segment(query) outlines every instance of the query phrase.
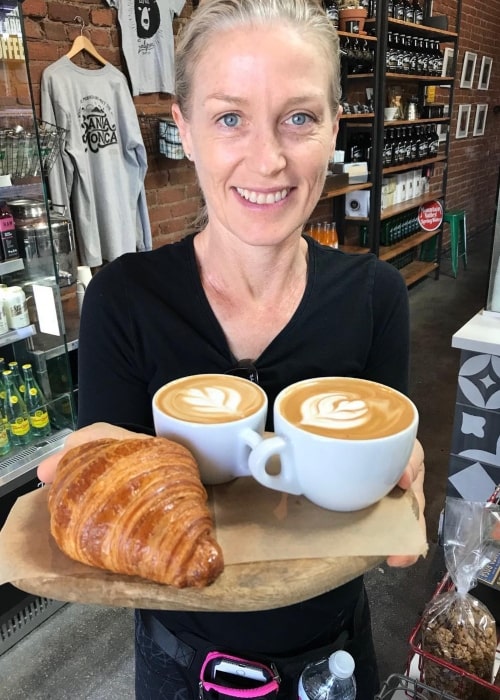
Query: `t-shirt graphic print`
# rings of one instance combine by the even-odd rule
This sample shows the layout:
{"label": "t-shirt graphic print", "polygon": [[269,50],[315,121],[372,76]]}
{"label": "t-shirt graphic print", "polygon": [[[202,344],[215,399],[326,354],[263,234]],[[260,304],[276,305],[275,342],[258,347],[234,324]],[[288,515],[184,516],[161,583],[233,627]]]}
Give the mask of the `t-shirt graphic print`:
{"label": "t-shirt graphic print", "polygon": [[133,95],[158,92],[174,94],[174,41],[172,23],[174,14],[180,15],[185,4],[185,0],[107,0],[109,5],[117,9],[122,36],[122,46],[128,69]]}

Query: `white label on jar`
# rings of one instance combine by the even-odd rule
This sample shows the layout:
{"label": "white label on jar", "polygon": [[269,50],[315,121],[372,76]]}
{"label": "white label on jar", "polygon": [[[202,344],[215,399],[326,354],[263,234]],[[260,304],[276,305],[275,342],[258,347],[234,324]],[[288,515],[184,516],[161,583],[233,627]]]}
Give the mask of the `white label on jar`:
{"label": "white label on jar", "polygon": [[29,314],[27,306],[26,297],[22,289],[7,289],[4,295],[4,303],[7,317],[8,327],[11,329],[16,329],[24,327],[30,324]]}

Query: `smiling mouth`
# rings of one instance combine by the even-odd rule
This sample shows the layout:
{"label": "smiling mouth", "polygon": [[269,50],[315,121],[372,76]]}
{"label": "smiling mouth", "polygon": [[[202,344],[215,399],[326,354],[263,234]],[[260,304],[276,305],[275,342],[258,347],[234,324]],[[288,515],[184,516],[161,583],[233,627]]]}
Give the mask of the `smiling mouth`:
{"label": "smiling mouth", "polygon": [[236,189],[239,195],[248,201],[252,203],[272,205],[286,198],[290,192],[289,187],[273,193],[262,193],[237,187]]}

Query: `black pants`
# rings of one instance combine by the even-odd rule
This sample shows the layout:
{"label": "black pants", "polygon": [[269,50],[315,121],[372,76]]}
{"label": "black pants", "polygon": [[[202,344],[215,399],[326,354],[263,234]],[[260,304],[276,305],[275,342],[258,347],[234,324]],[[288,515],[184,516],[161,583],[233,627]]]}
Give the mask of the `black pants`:
{"label": "black pants", "polygon": [[[136,674],[135,678],[136,700],[198,700],[199,663],[193,663],[189,668],[173,659],[153,638],[144,625],[140,614],[136,612]],[[353,615],[349,614],[338,628],[333,627],[330,631],[331,643],[345,632],[349,635],[346,643],[341,645],[353,655],[356,664],[357,700],[372,700],[379,689],[378,673],[371,629],[370,611],[366,595],[363,594],[362,612],[358,617],[355,630],[353,630]],[[276,663],[281,676],[281,684],[278,699],[283,700],[294,700],[297,696],[296,687],[298,676],[307,661],[306,657],[311,655],[310,651],[305,654],[298,654],[296,658],[298,664],[290,664],[290,656],[286,661],[276,656],[271,659]],[[246,654],[240,650],[220,650],[246,658]],[[312,652],[312,658],[318,659],[329,653],[318,649],[318,654]]]}

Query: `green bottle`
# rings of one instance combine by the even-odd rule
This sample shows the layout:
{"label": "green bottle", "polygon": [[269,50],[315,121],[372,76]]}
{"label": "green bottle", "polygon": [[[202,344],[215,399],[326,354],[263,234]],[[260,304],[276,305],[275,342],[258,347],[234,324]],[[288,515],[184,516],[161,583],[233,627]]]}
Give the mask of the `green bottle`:
{"label": "green bottle", "polygon": [[21,376],[18,363],[17,361],[12,361],[8,363],[8,369],[11,370],[13,379],[15,384],[19,391],[22,398],[24,395],[25,387],[24,382]]}
{"label": "green bottle", "polygon": [[[4,407],[3,402],[0,408],[0,456],[7,454],[11,449],[8,429],[4,412]],[[3,381],[2,386],[3,388]],[[5,395],[5,389],[4,392]]]}
{"label": "green bottle", "polygon": [[51,434],[51,429],[46,399],[35,378],[31,363],[27,363],[22,365],[25,386],[24,399],[29,417],[32,437],[46,437]]}
{"label": "green bottle", "polygon": [[30,423],[25,404],[13,379],[11,370],[5,370],[2,374],[4,379],[6,394],[5,409],[8,428],[10,435],[11,444],[16,447],[27,445],[31,439]]}

